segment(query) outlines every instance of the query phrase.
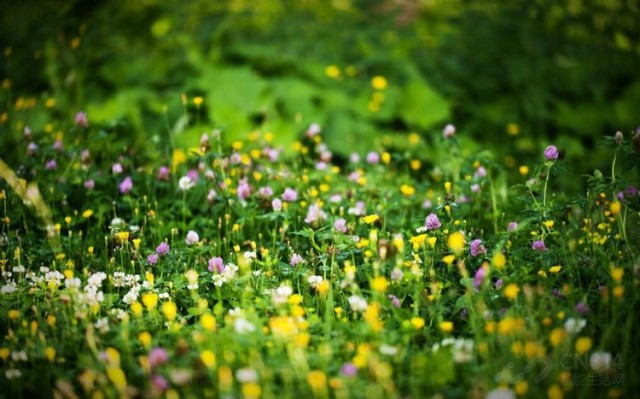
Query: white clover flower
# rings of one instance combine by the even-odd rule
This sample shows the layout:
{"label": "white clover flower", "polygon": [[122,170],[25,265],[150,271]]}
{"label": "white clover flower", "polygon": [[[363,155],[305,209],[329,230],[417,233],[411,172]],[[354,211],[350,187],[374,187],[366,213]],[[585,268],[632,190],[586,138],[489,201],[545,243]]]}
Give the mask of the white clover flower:
{"label": "white clover flower", "polygon": [[187,191],[194,187],[195,187],[196,183],[189,177],[188,176],[184,176],[179,179],[178,185],[179,189],[183,191]]}
{"label": "white clover flower", "polygon": [[14,266],[12,270],[13,270],[14,273],[24,273],[26,269],[25,268],[23,265],[17,265],[19,266]]}
{"label": "white clover flower", "polygon": [[399,351],[397,347],[385,344],[382,344],[379,349],[380,353],[385,355],[392,356],[396,355]]}
{"label": "white clover flower", "polygon": [[313,275],[308,277],[308,283],[311,288],[317,288],[324,280],[325,279],[321,276],[317,275]]}
{"label": "white clover flower", "polygon": [[5,375],[8,380],[15,379],[21,377],[22,375],[21,371],[18,369],[8,369],[5,371]]}
{"label": "white clover flower", "polygon": [[97,320],[94,324],[95,328],[100,332],[104,334],[108,332],[109,330],[109,321],[107,317],[105,317]]}
{"label": "white clover flower", "polygon": [[459,363],[466,363],[472,360],[473,354],[474,342],[469,339],[457,339],[454,344],[452,350],[453,358],[454,362]]}
{"label": "white clover flower", "polygon": [[28,359],[28,357],[25,351],[19,351],[15,352],[15,351],[11,353],[11,357],[13,361],[27,361]]}
{"label": "white clover flower", "polygon": [[256,328],[252,323],[241,317],[238,317],[234,322],[234,328],[236,332],[240,334],[244,334],[249,333],[255,331]]}
{"label": "white clover flower", "polygon": [[570,318],[568,319],[567,319],[564,325],[565,330],[570,334],[576,334],[580,332],[586,325],[586,320],[582,319],[578,319]]}
{"label": "white clover flower", "polygon": [[0,291],[3,294],[9,294],[13,293],[17,291],[17,286],[15,282],[12,281],[1,287]]}
{"label": "white clover flower", "polygon": [[258,375],[256,370],[251,368],[241,368],[236,371],[236,377],[239,382],[243,384],[245,383],[256,382],[258,379]]}
{"label": "white clover flower", "polygon": [[349,304],[352,310],[353,311],[357,312],[358,311],[364,311],[367,309],[368,305],[366,299],[356,295],[351,295],[348,299]]}
{"label": "white clover flower", "polygon": [[501,388],[496,388],[488,392],[485,398],[486,399],[516,399],[516,397],[515,393],[511,389],[505,388],[499,387]]}
{"label": "white clover flower", "polygon": [[185,239],[186,245],[191,246],[198,243],[199,241],[199,237],[198,233],[192,230],[190,230],[187,234]]}
{"label": "white clover flower", "polygon": [[611,354],[607,352],[593,352],[590,357],[590,365],[591,369],[595,371],[600,373],[605,372],[611,368],[611,364],[612,358]]}

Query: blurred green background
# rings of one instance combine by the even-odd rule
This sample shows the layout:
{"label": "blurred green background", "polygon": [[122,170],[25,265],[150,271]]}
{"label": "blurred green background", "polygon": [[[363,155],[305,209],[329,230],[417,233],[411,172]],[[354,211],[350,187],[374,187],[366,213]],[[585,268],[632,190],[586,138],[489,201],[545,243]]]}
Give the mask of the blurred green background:
{"label": "blurred green background", "polygon": [[168,147],[196,145],[201,133],[220,127],[228,140],[244,137],[252,130],[273,131],[276,143],[284,146],[298,138],[310,123],[320,123],[326,142],[337,156],[348,156],[351,152],[392,147],[413,131],[426,139],[424,158],[429,158],[429,143],[440,136],[445,123],[454,123],[467,150],[491,149],[511,168],[540,156],[540,149],[555,142],[579,172],[590,172],[611,162],[598,146],[602,136],[621,131],[628,135],[640,122],[640,27],[640,3],[636,0],[523,0],[501,1],[479,0],[297,0],[161,1],[157,0],[63,1],[28,1],[3,3],[0,30],[2,53],[0,58],[2,157],[10,160],[25,124],[36,130],[64,130],[59,121],[72,121],[76,111],[87,110],[91,125],[102,127],[99,133],[120,146],[144,147],[149,141]]}

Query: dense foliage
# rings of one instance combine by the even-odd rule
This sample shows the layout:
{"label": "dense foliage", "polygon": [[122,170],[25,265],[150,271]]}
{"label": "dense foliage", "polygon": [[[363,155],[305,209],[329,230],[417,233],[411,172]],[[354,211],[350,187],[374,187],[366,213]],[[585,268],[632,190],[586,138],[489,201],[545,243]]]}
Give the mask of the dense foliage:
{"label": "dense foliage", "polygon": [[512,1],[508,5],[487,1],[184,1],[112,1],[97,3],[74,1],[11,4],[1,16],[0,167],[0,397],[318,397],[410,397],[497,398],[630,397],[639,389],[640,364],[633,348],[639,340],[640,222],[640,134],[635,107],[640,101],[637,67],[638,44],[633,42],[638,9],[634,2],[603,0],[589,2]]}

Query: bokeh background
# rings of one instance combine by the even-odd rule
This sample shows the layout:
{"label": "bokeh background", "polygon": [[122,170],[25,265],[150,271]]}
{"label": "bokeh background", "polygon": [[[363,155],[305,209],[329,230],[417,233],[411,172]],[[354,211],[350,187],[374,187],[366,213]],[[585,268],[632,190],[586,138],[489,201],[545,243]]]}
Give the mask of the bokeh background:
{"label": "bokeh background", "polygon": [[640,122],[640,2],[636,0],[498,0],[235,0],[221,1],[187,0],[32,1],[3,1],[0,22],[0,108],[2,158],[11,162],[25,125],[54,134],[69,125],[77,111],[86,111],[93,127],[92,136],[79,139],[105,140],[112,151],[132,150],[156,143],[161,158],[175,147],[194,146],[202,132],[222,128],[228,141],[243,137],[253,130],[270,131],[286,151],[311,122],[321,124],[326,142],[337,157],[347,158],[354,151],[397,147],[402,152],[411,132],[424,137],[423,159],[437,158],[428,145],[448,123],[456,124],[458,137],[468,151],[493,150],[498,162],[511,169],[540,156],[540,149],[554,142],[578,174],[607,166],[611,159],[599,145],[603,136],[621,131],[628,136]]}

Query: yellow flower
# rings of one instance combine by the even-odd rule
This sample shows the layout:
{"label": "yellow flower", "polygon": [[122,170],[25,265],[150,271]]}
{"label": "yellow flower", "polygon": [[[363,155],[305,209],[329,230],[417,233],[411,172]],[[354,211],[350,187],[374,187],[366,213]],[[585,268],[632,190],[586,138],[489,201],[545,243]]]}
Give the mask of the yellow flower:
{"label": "yellow flower", "polygon": [[409,185],[405,184],[403,184],[402,186],[401,184],[400,190],[403,195],[409,197],[414,195],[415,193],[415,188]]}
{"label": "yellow flower", "polygon": [[341,76],[341,72],[339,67],[335,65],[330,65],[325,68],[325,75],[330,78],[338,78]]}
{"label": "yellow flower", "polygon": [[162,311],[164,315],[167,319],[171,321],[175,319],[177,315],[177,307],[175,303],[170,301],[169,302],[165,302],[162,307]]}
{"label": "yellow flower", "polygon": [[371,282],[371,287],[373,290],[381,293],[386,291],[388,287],[389,283],[387,279],[383,276],[379,276],[374,278]]}
{"label": "yellow flower", "polygon": [[139,341],[140,341],[143,346],[144,347],[148,349],[150,346],[152,340],[152,336],[149,332],[143,331],[138,336]]}
{"label": "yellow flower", "polygon": [[55,348],[49,346],[45,348],[44,353],[45,357],[49,362],[53,362],[55,359],[56,352]]}
{"label": "yellow flower", "polygon": [[447,244],[449,248],[452,252],[457,253],[461,252],[464,248],[466,243],[464,236],[460,231],[456,231],[449,235],[447,240]]}
{"label": "yellow flower", "polygon": [[142,295],[142,302],[147,309],[150,310],[154,309],[156,307],[158,299],[158,294],[154,293],[147,292]]}
{"label": "yellow flower", "polygon": [[528,391],[528,389],[529,387],[527,382],[523,380],[520,381],[515,384],[515,385],[514,389],[517,395],[521,396],[525,395]]}
{"label": "yellow flower", "polygon": [[388,83],[386,79],[382,76],[377,75],[379,76],[374,76],[371,81],[371,84],[374,89],[379,90],[383,90],[387,87]]}
{"label": "yellow flower", "polygon": [[1,348],[0,349],[0,359],[3,359],[1,360],[5,361],[7,360],[11,353],[10,349],[6,348],[7,347],[3,347]]}
{"label": "yellow flower", "polygon": [[129,238],[129,232],[118,232],[116,235],[117,240],[121,243],[127,242]]}
{"label": "yellow flower", "polygon": [[200,353],[200,359],[204,365],[208,368],[212,368],[215,367],[216,363],[216,357],[214,353],[210,350],[205,350]]}
{"label": "yellow flower", "polygon": [[514,300],[516,299],[520,290],[520,289],[518,285],[514,283],[510,283],[504,288],[503,293],[504,296],[509,299]]}
{"label": "yellow flower", "polygon": [[414,159],[410,161],[410,166],[412,170],[419,170],[421,166],[421,161],[417,159]]}
{"label": "yellow flower", "polygon": [[131,303],[130,307],[132,312],[136,317],[140,317],[142,314],[143,309],[141,303],[136,301],[132,303]]}
{"label": "yellow flower", "polygon": [[411,323],[415,329],[421,329],[425,326],[425,322],[424,318],[420,317],[414,317],[410,320],[411,322]]}
{"label": "yellow flower", "polygon": [[200,317],[200,322],[203,328],[208,331],[215,331],[217,327],[216,322],[216,320],[214,316],[208,313],[204,314]]}
{"label": "yellow flower", "polygon": [[562,399],[563,397],[563,392],[561,388],[556,384],[553,384],[553,385],[549,387],[547,391],[547,395],[549,399]]}
{"label": "yellow flower", "polygon": [[614,268],[611,268],[610,275],[611,273],[611,276],[616,283],[620,283],[624,275],[624,269],[617,267],[619,268]]}
{"label": "yellow flower", "polygon": [[380,220],[380,218],[379,216],[374,214],[375,215],[369,215],[365,216],[362,218],[363,222],[370,225]]}
{"label": "yellow flower", "polygon": [[562,328],[554,328],[556,329],[552,330],[549,336],[549,339],[552,346],[557,346],[562,343],[566,335],[566,331]]}
{"label": "yellow flower", "polygon": [[612,291],[613,296],[617,298],[621,298],[624,294],[624,288],[625,287],[618,285],[614,287]]}
{"label": "yellow flower", "polygon": [[577,355],[581,355],[587,352],[591,349],[592,345],[592,340],[588,337],[581,337],[576,340],[575,346],[575,350],[577,354]]}
{"label": "yellow flower", "polygon": [[327,380],[325,373],[319,370],[311,370],[307,375],[307,381],[314,393],[319,393],[326,390]]}
{"label": "yellow flower", "polygon": [[202,104],[204,100],[203,97],[199,96],[197,96],[193,98],[193,103],[198,107]]}
{"label": "yellow flower", "polygon": [[440,323],[440,329],[445,333],[449,333],[453,331],[454,327],[454,326],[453,322],[449,321],[444,321]]}
{"label": "yellow flower", "polygon": [[447,194],[449,194],[451,192],[452,184],[450,181],[448,181],[444,183],[444,187]]}
{"label": "yellow flower", "polygon": [[410,238],[409,240],[412,245],[413,245],[413,249],[416,250],[424,244],[427,238],[427,234],[420,234],[422,235],[415,236]]}
{"label": "yellow flower", "polygon": [[529,167],[525,165],[523,165],[519,167],[519,173],[523,176],[525,176],[529,174]]}
{"label": "yellow flower", "polygon": [[563,266],[557,265],[549,268],[549,272],[554,274],[559,272]]}
{"label": "yellow flower", "polygon": [[492,262],[493,266],[500,270],[501,270],[505,267],[506,263],[506,257],[503,253],[499,252],[496,252],[492,258]]}
{"label": "yellow flower", "polygon": [[451,254],[445,256],[441,259],[449,266],[452,265],[455,259],[455,255]]}
{"label": "yellow flower", "polygon": [[614,201],[612,202],[611,203],[609,209],[612,215],[614,216],[620,213],[621,209],[621,203],[618,201]]}
{"label": "yellow flower", "polygon": [[8,316],[11,320],[15,320],[19,318],[20,314],[20,313],[18,310],[12,309],[8,311]]}
{"label": "yellow flower", "polygon": [[242,393],[244,398],[247,399],[256,399],[260,397],[261,393],[261,386],[254,382],[249,382],[242,385]]}

